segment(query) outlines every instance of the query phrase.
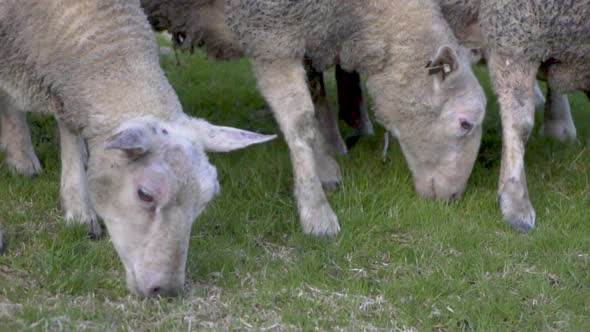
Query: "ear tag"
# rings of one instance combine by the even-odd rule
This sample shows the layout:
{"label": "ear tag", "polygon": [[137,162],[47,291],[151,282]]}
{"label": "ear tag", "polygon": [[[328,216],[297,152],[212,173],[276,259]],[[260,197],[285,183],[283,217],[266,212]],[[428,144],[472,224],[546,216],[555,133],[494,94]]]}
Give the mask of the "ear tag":
{"label": "ear tag", "polygon": [[432,62],[429,62],[426,67],[428,70],[428,75],[432,76],[438,74],[438,73],[442,73],[442,80],[443,80],[447,77],[445,76],[451,72],[451,68],[449,64],[444,64],[437,66],[432,66]]}

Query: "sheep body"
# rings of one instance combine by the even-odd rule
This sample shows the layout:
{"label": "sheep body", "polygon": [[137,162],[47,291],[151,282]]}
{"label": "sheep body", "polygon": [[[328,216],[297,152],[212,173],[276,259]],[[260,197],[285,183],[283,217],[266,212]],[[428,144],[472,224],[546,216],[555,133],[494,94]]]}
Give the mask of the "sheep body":
{"label": "sheep body", "polygon": [[[295,176],[295,194],[304,231],[315,234],[333,234],[339,231],[338,222],[322,190],[340,179],[338,164],[327,153],[314,116],[314,106],[307,87],[303,61],[306,56],[319,71],[338,62],[347,71],[357,71],[367,79],[367,85],[375,103],[377,119],[398,137],[413,174],[416,188],[423,196],[444,199],[455,199],[462,193],[475,159],[481,133],[481,123],[485,107],[485,96],[471,70],[467,54],[461,51],[436,2],[428,0],[408,1],[393,1],[379,0],[362,3],[350,0],[295,1],[281,0],[217,0],[212,4],[196,5],[192,12],[214,9],[223,12],[227,26],[222,27],[217,23],[208,25],[206,31],[218,30],[214,35],[238,47],[252,62],[260,91],[272,109],[289,145]],[[428,75],[427,65],[429,61],[439,68],[448,68],[442,75]],[[160,4],[174,7],[174,1],[160,0]],[[172,21],[176,18],[172,15],[163,22]]]}
{"label": "sheep body", "polygon": [[[60,130],[62,173],[60,194],[67,221],[88,224],[90,232],[97,235],[100,231],[96,213],[101,216],[126,270],[128,288],[143,296],[174,295],[182,289],[191,226],[194,220],[219,191],[216,170],[208,161],[205,151],[228,151],[269,140],[273,137],[210,124],[203,120],[190,118],[183,112],[178,98],[161,70],[154,36],[138,1],[116,0],[0,0],[0,96],[9,95],[11,99],[10,108],[3,104],[3,122],[16,110],[46,112],[56,116]],[[13,142],[3,136],[1,145],[30,146],[30,141]],[[23,137],[26,124],[23,117],[15,117],[18,128]]]}

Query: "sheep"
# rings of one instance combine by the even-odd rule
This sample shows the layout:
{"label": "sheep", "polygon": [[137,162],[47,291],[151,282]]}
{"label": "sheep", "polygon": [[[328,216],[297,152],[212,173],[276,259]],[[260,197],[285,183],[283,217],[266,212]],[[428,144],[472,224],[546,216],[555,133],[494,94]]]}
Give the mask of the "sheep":
{"label": "sheep", "polygon": [[[142,296],[176,295],[183,287],[191,225],[210,200],[219,193],[216,169],[209,163],[205,151],[225,152],[273,139],[275,135],[263,135],[228,127],[215,126],[201,119],[190,117],[184,113],[177,97],[160,67],[154,35],[138,1],[114,0],[59,0],[49,1],[27,0],[1,0],[0,8],[0,90],[9,95],[15,109],[50,113],[58,119],[62,158],[61,198],[66,215],[78,222],[90,224],[91,231],[98,231],[97,215],[102,218],[125,268],[128,289]],[[89,152],[85,161],[85,144]]]}
{"label": "sheep", "polygon": [[[503,149],[498,194],[498,203],[504,220],[520,232],[529,232],[535,225],[535,212],[529,198],[524,163],[525,144],[532,130],[534,122],[534,80],[539,71],[545,75],[552,92],[556,95],[582,89],[589,97],[590,85],[590,22],[587,18],[590,14],[590,0],[576,1],[538,0],[525,2],[513,0],[445,0],[442,7],[451,25],[464,42],[468,41],[469,36],[477,36],[475,43],[481,43],[489,57],[488,64],[494,89],[498,97],[502,123]],[[460,31],[472,31],[464,36],[460,36]]]}
{"label": "sheep", "polygon": [[367,87],[375,102],[377,119],[398,138],[413,175],[415,188],[422,196],[446,200],[457,199],[464,190],[475,160],[481,137],[481,124],[485,110],[485,96],[469,65],[468,54],[460,50],[457,42],[447,24],[442,18],[438,4],[430,0],[404,1],[379,0],[361,3],[350,0],[297,1],[279,0],[235,0],[185,1],[142,0],[142,4],[152,22],[162,23],[174,37],[176,27],[196,33],[178,34],[176,40],[184,45],[202,45],[209,54],[224,57],[233,50],[250,58],[260,91],[273,111],[289,147],[295,178],[294,190],[303,232],[317,235],[335,235],[340,229],[337,217],[328,202],[321,185],[341,181],[338,163],[327,151],[325,140],[319,133],[313,103],[307,87],[303,59],[308,57],[316,69],[321,70],[338,62],[345,71],[356,71],[367,78]]}

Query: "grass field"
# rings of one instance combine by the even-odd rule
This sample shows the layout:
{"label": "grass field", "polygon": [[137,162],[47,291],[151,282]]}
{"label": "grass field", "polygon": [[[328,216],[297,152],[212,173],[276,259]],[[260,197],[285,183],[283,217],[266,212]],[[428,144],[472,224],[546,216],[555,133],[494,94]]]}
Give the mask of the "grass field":
{"label": "grass field", "polygon": [[[519,235],[502,223],[495,203],[500,160],[500,123],[485,68],[476,69],[489,97],[482,148],[467,190],[460,202],[451,205],[419,199],[414,192],[411,177],[398,146],[394,145],[385,164],[380,159],[382,129],[376,137],[365,139],[340,162],[344,179],[341,189],[329,196],[343,231],[333,239],[312,238],[301,233],[292,194],[292,177],[287,148],[282,139],[234,153],[210,156],[218,170],[223,193],[194,224],[187,268],[187,283],[184,296],[176,299],[140,300],[125,290],[123,267],[107,237],[90,241],[81,227],[66,227],[58,208],[59,162],[53,120],[30,116],[36,148],[45,171],[33,180],[10,176],[5,165],[0,165],[0,221],[5,231],[7,251],[0,259],[0,331],[31,330],[269,330],[379,330],[452,331],[472,330],[493,331],[590,331],[590,223],[587,216],[590,209],[590,156],[585,140],[588,134],[588,102],[580,95],[572,95],[571,102],[578,127],[579,143],[565,145],[539,137],[537,128],[528,145],[526,160],[530,194],[537,213],[537,226],[530,235]],[[162,62],[188,113],[219,123],[267,133],[278,133],[278,128],[257,91],[248,61],[216,63],[199,56],[182,55],[180,68],[172,55],[164,58]],[[329,74],[328,87],[335,109],[334,82]]]}

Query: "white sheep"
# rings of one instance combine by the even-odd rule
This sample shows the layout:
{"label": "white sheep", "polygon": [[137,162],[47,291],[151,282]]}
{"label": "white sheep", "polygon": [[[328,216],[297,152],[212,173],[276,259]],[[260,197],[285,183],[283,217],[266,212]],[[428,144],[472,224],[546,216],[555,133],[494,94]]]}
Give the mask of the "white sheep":
{"label": "white sheep", "polygon": [[[127,284],[131,290],[144,296],[173,295],[182,290],[191,226],[193,222],[219,190],[215,168],[210,164],[204,151],[227,151],[270,140],[275,137],[210,124],[203,120],[190,117],[183,112],[179,101],[160,67],[155,39],[138,1],[114,0],[59,0],[47,1],[25,0],[1,0],[0,8],[0,89],[10,95],[12,104],[17,110],[44,111],[56,116],[59,125],[62,159],[61,199],[67,220],[89,224],[93,232],[100,231],[95,212],[102,218],[126,270]],[[14,168],[21,173],[33,173],[38,170],[31,155],[19,159],[13,155]],[[14,115],[11,110],[4,107],[2,121]],[[3,145],[9,151],[12,138],[3,136]],[[84,141],[88,147],[87,170],[85,166]],[[27,127],[21,115],[15,115],[21,126]],[[25,171],[18,170],[23,163],[29,163]],[[29,136],[21,132],[16,137]]]}
{"label": "white sheep", "polygon": [[488,67],[490,71],[493,87],[498,97],[503,131],[502,136],[503,142],[502,159],[498,195],[498,203],[505,221],[521,232],[531,231],[535,223],[535,212],[529,198],[524,165],[525,144],[533,128],[534,120],[534,85],[537,73],[540,71],[546,75],[550,89],[557,95],[580,89],[590,94],[590,19],[590,0],[574,1],[544,0],[521,1],[515,0],[447,0],[443,2],[447,18],[456,31],[472,30],[467,36],[479,36],[475,43],[482,43],[488,55]]}
{"label": "white sheep", "polygon": [[422,196],[450,200],[458,198],[464,190],[479,148],[482,122],[485,110],[485,96],[471,69],[467,52],[461,51],[436,2],[431,0],[402,1],[380,0],[361,2],[350,0],[224,0],[197,1],[175,0],[143,0],[142,4],[153,24],[168,29],[179,43],[188,47],[201,46],[211,55],[222,57],[244,54],[251,59],[259,90],[271,107],[289,145],[295,177],[295,195],[304,232],[315,234],[335,234],[341,228],[321,186],[341,182],[339,166],[330,153],[323,136],[319,135],[313,102],[307,87],[303,59],[308,57],[316,69],[321,70],[337,62],[347,71],[357,71],[367,79],[367,86],[375,104],[377,119],[397,137],[413,174],[416,189]]}

